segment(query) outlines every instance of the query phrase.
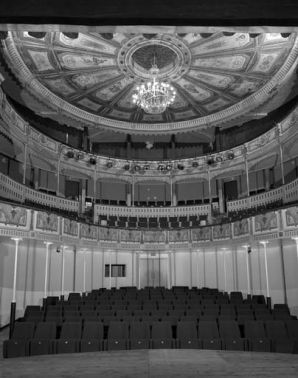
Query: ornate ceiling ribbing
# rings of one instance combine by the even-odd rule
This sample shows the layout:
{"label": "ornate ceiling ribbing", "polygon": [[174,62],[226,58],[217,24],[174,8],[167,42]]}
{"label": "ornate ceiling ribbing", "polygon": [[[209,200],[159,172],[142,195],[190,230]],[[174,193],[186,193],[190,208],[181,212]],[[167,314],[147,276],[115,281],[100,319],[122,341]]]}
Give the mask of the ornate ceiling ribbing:
{"label": "ornate ceiling ribbing", "polygon": [[[253,39],[248,33],[237,33],[231,36],[224,36],[220,31],[207,38],[191,33],[183,35],[161,34],[146,36],[139,34],[111,34],[112,38],[108,40],[98,33],[81,34],[74,40],[67,38],[63,33],[47,33],[43,39],[32,38],[27,32],[12,32],[6,42],[5,51],[15,73],[26,86],[27,90],[50,108],[62,111],[70,117],[80,118],[83,125],[101,126],[115,130],[142,133],[175,132],[199,129],[221,124],[253,110],[272,97],[280,85],[296,64],[298,53],[297,36],[293,34],[285,39],[278,33],[264,33]],[[159,77],[164,81],[170,81],[177,91],[176,101],[162,115],[149,115],[138,109],[132,101],[132,96],[137,85],[149,79],[149,72],[154,56],[160,69]]]}

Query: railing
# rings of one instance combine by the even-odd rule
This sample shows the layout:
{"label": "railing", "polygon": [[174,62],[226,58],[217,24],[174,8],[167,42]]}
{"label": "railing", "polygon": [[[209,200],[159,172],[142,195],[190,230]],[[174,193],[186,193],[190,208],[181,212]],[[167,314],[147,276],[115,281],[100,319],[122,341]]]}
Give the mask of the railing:
{"label": "railing", "polygon": [[25,187],[21,184],[18,183],[7,176],[1,173],[0,174],[0,196],[6,198],[19,202],[24,202],[24,191]]}
{"label": "railing", "polygon": [[[37,204],[68,211],[79,213],[80,205],[79,201],[75,201],[59,197],[38,191],[21,184],[15,181],[4,174],[0,173],[0,197],[9,199],[23,204],[27,200]],[[98,216],[101,215],[133,216],[155,217],[201,215],[206,215],[211,224],[211,205],[209,204],[191,206],[165,207],[139,207],[115,206],[98,204],[94,206],[94,220],[97,224]],[[298,179],[295,179],[294,181],[281,187],[263,193],[237,200],[227,202],[227,208],[228,212],[233,212],[243,210],[281,201],[285,204],[298,201]]]}
{"label": "railing", "polygon": [[294,181],[281,187],[259,194],[238,200],[228,201],[227,204],[227,208],[228,212],[233,212],[246,209],[251,207],[252,208],[273,203],[278,201],[282,201],[283,203],[287,203],[291,202],[298,201],[298,179],[295,179]]}
{"label": "railing", "polygon": [[298,179],[297,179],[292,182],[284,186],[284,191],[283,202],[286,203],[293,202],[298,200]]}
{"label": "railing", "polygon": [[96,223],[99,215],[133,216],[156,217],[176,216],[199,215],[206,215],[210,221],[211,213],[211,207],[209,204],[205,205],[188,206],[170,207],[143,208],[135,207],[116,206],[102,205],[98,204],[94,206],[94,219]]}
{"label": "railing", "polygon": [[275,189],[259,194],[250,197],[250,206],[253,207],[257,207],[257,206],[269,204],[283,199],[283,186],[279,188]]}
{"label": "railing", "polygon": [[43,205],[52,208],[56,208],[73,212],[79,212],[79,202],[62,198],[44,193],[25,186],[0,173],[0,196],[4,198],[10,199],[18,202],[23,203],[28,200],[37,204]]}

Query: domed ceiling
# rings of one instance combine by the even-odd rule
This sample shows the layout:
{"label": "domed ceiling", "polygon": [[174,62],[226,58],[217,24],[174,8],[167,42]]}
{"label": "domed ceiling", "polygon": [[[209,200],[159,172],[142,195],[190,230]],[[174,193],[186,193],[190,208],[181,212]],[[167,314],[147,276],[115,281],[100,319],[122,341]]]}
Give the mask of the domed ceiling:
{"label": "domed ceiling", "polygon": [[[254,109],[267,101],[272,93],[285,78],[296,63],[297,55],[297,37],[294,33],[285,39],[278,33],[268,33],[252,36],[246,33],[238,33],[226,36],[219,32],[212,35],[188,34],[101,34],[97,33],[79,34],[77,39],[70,39],[62,33],[48,33],[41,39],[34,38],[26,32],[12,32],[5,42],[5,54],[15,73],[31,94],[50,109],[63,111],[70,117],[81,119],[83,125],[101,126],[118,131],[163,132],[173,132],[193,130],[219,125]],[[148,81],[154,58],[159,70],[158,78],[173,85],[177,92],[176,99],[163,114],[153,115],[147,114],[133,103],[132,96],[139,84]]]}

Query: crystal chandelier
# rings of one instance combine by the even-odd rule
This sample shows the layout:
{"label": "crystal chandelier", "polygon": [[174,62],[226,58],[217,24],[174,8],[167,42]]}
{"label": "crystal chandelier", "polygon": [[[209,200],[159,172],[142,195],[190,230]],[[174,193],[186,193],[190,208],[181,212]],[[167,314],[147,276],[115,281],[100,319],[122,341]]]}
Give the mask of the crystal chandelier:
{"label": "crystal chandelier", "polygon": [[176,92],[172,86],[167,83],[159,82],[156,78],[159,72],[158,66],[154,62],[149,72],[152,79],[152,81],[150,81],[146,84],[136,88],[137,89],[137,93],[133,95],[133,103],[135,103],[143,109],[146,113],[151,114],[159,114],[163,113],[170,104],[174,102],[175,98]]}

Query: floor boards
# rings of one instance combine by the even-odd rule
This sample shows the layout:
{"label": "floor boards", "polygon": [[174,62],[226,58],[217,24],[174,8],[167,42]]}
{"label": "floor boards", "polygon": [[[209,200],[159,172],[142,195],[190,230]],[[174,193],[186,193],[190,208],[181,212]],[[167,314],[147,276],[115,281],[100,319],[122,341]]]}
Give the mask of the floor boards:
{"label": "floor boards", "polygon": [[140,350],[136,351],[119,351],[78,354],[70,354],[8,359],[0,361],[0,378],[7,378],[55,378],[59,377],[68,378],[91,378],[95,377],[114,378],[141,378],[145,377],[152,378],[166,378],[170,377],[177,378],[220,377],[272,377],[298,378],[298,355],[283,354],[240,352],[201,350]]}

